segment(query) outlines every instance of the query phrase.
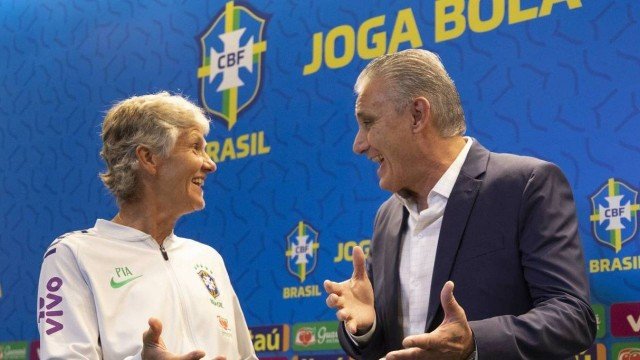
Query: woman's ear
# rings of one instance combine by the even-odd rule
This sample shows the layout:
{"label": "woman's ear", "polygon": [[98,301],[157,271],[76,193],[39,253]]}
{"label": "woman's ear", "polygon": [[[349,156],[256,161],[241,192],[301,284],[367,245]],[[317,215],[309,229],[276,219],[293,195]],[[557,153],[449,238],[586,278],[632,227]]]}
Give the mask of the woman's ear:
{"label": "woman's ear", "polygon": [[159,157],[152,152],[147,146],[143,145],[138,145],[136,149],[136,156],[138,160],[139,169],[150,174],[154,175],[157,173],[157,169]]}

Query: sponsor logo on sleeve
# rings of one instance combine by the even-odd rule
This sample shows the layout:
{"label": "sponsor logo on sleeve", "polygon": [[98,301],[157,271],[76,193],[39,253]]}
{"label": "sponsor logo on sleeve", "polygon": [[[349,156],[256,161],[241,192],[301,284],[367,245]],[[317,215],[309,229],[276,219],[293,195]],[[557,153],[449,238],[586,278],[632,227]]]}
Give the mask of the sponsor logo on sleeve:
{"label": "sponsor logo on sleeve", "polygon": [[224,317],[218,315],[217,317],[219,328],[219,333],[226,337],[230,338],[232,335],[232,330],[229,323],[228,319]]}
{"label": "sponsor logo on sleeve", "polygon": [[63,329],[64,327],[62,320],[63,313],[62,306],[63,299],[59,292],[63,285],[63,280],[58,277],[52,277],[47,281],[46,288],[47,292],[44,298],[42,297],[39,298],[39,306],[38,323],[43,322],[46,330],[46,335],[51,335]]}

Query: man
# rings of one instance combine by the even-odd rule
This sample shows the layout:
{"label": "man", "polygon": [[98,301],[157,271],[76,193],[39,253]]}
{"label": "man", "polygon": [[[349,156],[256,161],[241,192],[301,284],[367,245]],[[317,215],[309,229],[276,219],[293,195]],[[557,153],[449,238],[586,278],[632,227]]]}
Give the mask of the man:
{"label": "man", "polygon": [[378,163],[379,187],[394,193],[379,209],[375,220],[371,249],[366,268],[362,249],[354,249],[354,272],[352,278],[341,283],[326,281],[327,305],[337,309],[337,318],[342,320],[340,340],[344,350],[357,359],[526,359],[563,359],[584,350],[592,343],[595,333],[595,317],[590,307],[583,255],[578,236],[574,201],[569,185],[557,166],[534,158],[488,152],[477,140],[463,136],[466,126],[458,92],[436,54],[423,50],[412,49],[374,59],[361,73],[356,82],[356,115],[359,129],[353,145],[354,151]]}

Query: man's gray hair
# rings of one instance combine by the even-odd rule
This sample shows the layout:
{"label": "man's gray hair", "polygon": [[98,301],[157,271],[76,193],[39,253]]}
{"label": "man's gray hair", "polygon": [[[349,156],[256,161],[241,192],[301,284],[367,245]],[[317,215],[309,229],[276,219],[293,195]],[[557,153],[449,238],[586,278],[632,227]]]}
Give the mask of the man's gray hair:
{"label": "man's gray hair", "polygon": [[106,163],[107,170],[99,175],[105,185],[114,195],[119,203],[136,200],[138,192],[138,160],[136,154],[137,146],[147,146],[151,151],[164,157],[168,156],[173,149],[180,131],[193,127],[199,127],[205,135],[209,133],[209,122],[202,109],[180,95],[172,95],[167,92],[161,92],[154,94],[132,97],[116,103],[107,113],[102,124],[102,135],[103,146],[100,154]]}
{"label": "man's gray hair", "polygon": [[430,103],[432,117],[441,136],[448,137],[464,134],[466,129],[465,118],[458,92],[452,80],[446,71],[438,55],[432,52],[421,49],[409,49],[403,51],[378,57],[369,63],[358,77],[354,88],[356,93],[360,94],[366,83],[374,79],[380,79],[385,81],[389,90],[388,94],[395,105],[396,112],[400,113],[418,97],[425,97]]}

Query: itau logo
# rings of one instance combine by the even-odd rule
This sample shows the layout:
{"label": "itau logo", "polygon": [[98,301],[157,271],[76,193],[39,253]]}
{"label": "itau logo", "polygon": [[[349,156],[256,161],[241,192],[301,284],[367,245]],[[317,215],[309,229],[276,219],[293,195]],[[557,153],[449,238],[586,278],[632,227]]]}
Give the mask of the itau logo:
{"label": "itau logo", "polygon": [[227,121],[229,131],[237,123],[238,114],[252,103],[258,94],[261,82],[262,70],[262,58],[267,49],[267,43],[264,39],[264,31],[266,19],[257,15],[255,11],[244,5],[236,5],[231,1],[226,3],[224,10],[217,16],[199,38],[201,54],[200,65],[197,72],[197,76],[199,80],[199,97],[204,108],[209,112]]}
{"label": "itau logo", "polygon": [[591,197],[592,209],[590,219],[592,226],[592,231],[594,236],[598,242],[613,249],[616,253],[620,251],[623,245],[634,237],[637,231],[637,213],[640,207],[637,201],[638,192],[630,186],[619,180],[611,178]]}

